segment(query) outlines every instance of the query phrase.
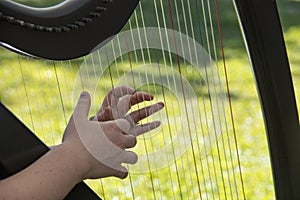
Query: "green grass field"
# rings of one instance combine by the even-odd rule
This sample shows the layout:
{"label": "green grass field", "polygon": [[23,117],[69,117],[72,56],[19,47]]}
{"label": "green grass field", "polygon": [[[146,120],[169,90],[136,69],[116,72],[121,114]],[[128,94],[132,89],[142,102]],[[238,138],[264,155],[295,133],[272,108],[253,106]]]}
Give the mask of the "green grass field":
{"label": "green grass field", "polygon": [[[198,151],[193,152],[190,148],[181,156],[164,168],[143,173],[133,173],[124,180],[109,178],[101,180],[87,180],[86,182],[105,199],[132,199],[134,194],[134,199],[169,199],[180,194],[186,199],[199,199],[200,195],[205,199],[224,198],[236,193],[242,194],[237,160],[231,162],[227,160],[230,156],[229,152],[235,153],[232,125],[229,130],[218,138],[218,147],[215,143],[208,153],[203,156],[198,146],[199,140],[193,142]],[[72,113],[73,107],[77,97],[73,87],[78,77],[78,69],[83,60],[71,62],[49,62],[24,58],[6,50],[0,48],[0,100],[11,110],[34,132],[48,145],[54,145],[60,143],[63,132],[67,122]],[[275,199],[267,140],[257,91],[254,78],[238,27],[232,12],[232,8],[230,2],[221,2],[223,6],[231,11],[222,21],[222,26],[224,30],[224,43],[229,86],[232,104],[239,153],[246,198],[270,200]],[[299,19],[299,10],[295,9],[300,4],[295,2],[285,3],[279,1],[282,17],[285,37],[291,68],[298,106],[300,109],[300,23],[295,19]],[[176,106],[179,100],[170,94],[165,97],[159,87],[152,86],[142,88],[156,93],[155,100],[161,100],[168,104],[171,126],[165,125],[159,132],[176,132],[181,119],[177,116],[182,114]],[[141,155],[145,152],[145,148],[158,148],[165,145],[164,140],[171,140],[170,136],[153,135],[144,144],[145,138],[139,137],[139,144],[135,150]],[[106,93],[111,87],[111,78],[107,73],[99,82],[93,94],[97,94],[93,100],[92,114],[100,103]],[[114,74],[130,71],[130,62],[119,62]],[[199,104],[209,105],[208,95],[201,96],[201,91],[196,90]],[[200,79],[199,75],[193,77],[187,64],[183,72],[186,76],[187,80]],[[223,61],[217,63],[222,82],[224,80]],[[91,82],[98,81],[91,72],[85,72]],[[197,181],[205,190],[201,195],[198,191]],[[199,181],[195,174],[194,165],[198,166],[199,177]],[[214,165],[222,167],[213,170]],[[227,150],[220,153],[218,148]],[[229,114],[226,106],[226,116],[231,115]],[[195,162],[192,158],[193,156],[197,158]],[[207,105],[207,112],[211,111]],[[229,117],[228,124],[232,124]],[[213,181],[216,185],[209,185]],[[228,141],[233,145],[228,146]],[[233,185],[236,180],[237,186]],[[172,157],[172,152],[168,152]],[[229,162],[229,166],[224,165]],[[151,167],[155,167],[155,163]]]}
{"label": "green grass field", "polygon": [[[48,145],[54,145],[60,142],[65,125],[72,112],[73,88],[71,83],[75,81],[77,69],[66,64],[56,64],[55,68],[49,63],[15,57],[12,53],[5,52],[6,56],[1,58],[1,90],[1,101],[7,106]],[[227,63],[233,110],[237,136],[246,195],[249,199],[253,197],[263,199],[272,199],[274,196],[266,137],[263,126],[263,122],[254,81],[247,59],[243,58],[227,59]],[[155,194],[167,200],[175,194],[182,193],[183,197],[190,197],[199,198],[199,194],[194,186],[196,179],[193,169],[192,151],[190,149],[176,160],[176,164],[172,163],[168,167],[148,173],[133,173],[130,178],[121,181],[114,178],[103,179],[101,184],[96,180],[87,181],[100,195],[110,199],[119,197],[121,199],[125,198],[124,194],[128,193],[127,199],[131,199],[131,188],[134,187],[134,194],[137,199],[147,196],[147,199],[152,199],[153,187],[157,190]],[[197,164],[202,173],[213,173],[212,167],[223,163],[224,170],[217,169],[215,177],[219,179],[217,188],[222,186],[220,173],[231,171],[227,174],[222,174],[229,182],[233,182],[231,167],[224,168],[229,155],[222,155],[221,162],[216,159],[220,153],[214,144],[212,150],[204,157],[200,155],[200,151],[196,151]],[[142,155],[145,151],[145,145],[150,151],[164,145],[163,140],[170,141],[171,139],[167,132],[168,127],[164,126],[162,131],[165,135],[146,140],[140,139],[135,151]],[[179,111],[170,106],[174,103],[172,96],[163,99],[162,92],[156,91],[156,100],[164,101],[169,109],[168,113],[171,120],[171,132],[176,133]],[[215,195],[220,195],[221,200],[225,198],[224,191],[210,188],[208,177],[201,174],[200,185],[207,188],[205,195],[209,198]],[[102,88],[96,89],[99,96],[95,101],[97,106],[109,88],[110,79],[104,77],[101,81]],[[225,141],[229,138],[233,145],[232,130],[229,130],[230,137],[224,134],[220,137]],[[230,149],[234,152],[234,146],[228,147],[219,139],[220,148]],[[129,62],[119,68],[128,68]],[[231,188],[227,187],[225,191],[229,194]],[[239,183],[237,191],[241,193],[241,189]],[[58,90],[57,79],[58,78],[60,86]],[[176,181],[176,172],[180,182]],[[154,161],[151,168],[156,167]],[[209,104],[206,97],[205,104]],[[233,166],[237,167],[236,160]],[[154,185],[149,184],[151,179]],[[171,191],[170,187],[176,188]],[[65,107],[62,108],[61,101]],[[60,100],[60,93],[63,94]],[[182,190],[179,191],[179,184]],[[185,172],[189,172],[186,177]]]}

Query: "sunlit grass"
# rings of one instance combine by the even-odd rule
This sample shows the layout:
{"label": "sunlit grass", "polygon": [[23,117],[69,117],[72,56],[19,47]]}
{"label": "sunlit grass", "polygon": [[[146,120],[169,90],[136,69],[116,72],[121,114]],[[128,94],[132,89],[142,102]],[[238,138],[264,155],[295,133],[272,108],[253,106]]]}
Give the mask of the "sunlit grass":
{"label": "sunlit grass", "polygon": [[[174,160],[172,148],[167,157],[171,162],[166,165],[155,170],[155,161],[148,165],[146,161],[142,166],[146,171],[142,173],[131,173],[129,177],[124,180],[113,178],[108,178],[101,180],[90,180],[86,181],[99,195],[108,199],[132,199],[134,194],[136,199],[154,199],[154,197],[161,199],[169,199],[181,194],[183,198],[197,199],[201,197],[210,199],[218,196],[222,199],[230,195],[242,195],[241,183],[235,148],[235,143],[230,119],[229,117],[227,131],[223,126],[223,134],[218,139],[218,145],[207,146],[207,152],[203,154],[203,141],[193,139],[193,152],[190,144],[185,152]],[[73,84],[78,76],[78,66],[66,62],[47,63],[42,61],[26,59],[19,57],[14,58],[10,53],[6,58],[1,59],[0,83],[1,101],[10,109],[48,145],[60,144],[63,131],[70,116],[77,97],[73,93]],[[241,166],[246,195],[247,199],[272,199],[274,194],[268,150],[258,98],[253,77],[247,59],[237,58],[227,59],[227,65],[237,139],[241,162]],[[164,124],[160,130],[164,134],[145,135],[146,141],[141,135],[138,140],[139,144],[134,150],[140,155],[166,145],[175,135],[169,135],[176,133],[177,129],[182,128],[188,132],[188,127],[181,124],[179,115],[186,115],[179,109],[177,96],[166,90],[162,91],[161,85],[153,85],[149,87],[145,86],[139,89],[156,91],[155,101],[163,101],[167,105],[170,124]],[[99,80],[91,75],[89,81],[100,81],[95,91],[89,91],[94,95],[100,95],[94,99],[94,105],[99,105],[105,94],[111,87],[111,78],[103,78]],[[199,110],[211,113],[210,102],[207,95],[201,96],[201,89],[196,93],[199,97],[199,104],[207,105]],[[126,71],[119,71],[119,75],[114,71],[113,79],[118,78],[121,74],[130,69],[128,63],[122,63],[118,68]],[[223,82],[224,76],[221,63],[219,63],[220,74]],[[156,157],[156,163],[164,160]],[[231,115],[226,107],[226,116]],[[230,152],[234,158],[230,161]],[[188,70],[183,73],[191,74]],[[198,125],[197,132],[202,126]],[[212,135],[212,140],[216,136]],[[88,74],[93,75],[92,71]]]}
{"label": "sunlit grass", "polygon": [[[156,162],[137,164],[140,168],[144,167],[144,172],[136,173],[134,167],[128,167],[132,170],[128,178],[122,180],[115,178],[107,178],[100,180],[85,180],[103,199],[132,199],[134,194],[134,199],[177,199],[182,195],[183,199],[209,199],[242,196],[241,180],[235,147],[234,132],[230,117],[226,121],[229,127],[222,127],[223,133],[217,137],[218,143],[207,147],[206,152],[203,144],[210,142],[196,137],[183,154],[174,159],[172,148],[168,150],[168,157],[156,157]],[[12,53],[0,49],[0,100],[18,117],[44,142],[50,146],[60,143],[66,123],[71,115],[78,96],[78,91],[73,89],[73,83],[78,81],[78,70],[83,61],[64,62],[47,62],[19,57]],[[221,21],[223,28],[226,62],[234,120],[235,130],[245,193],[247,199],[275,199],[270,160],[265,130],[258,96],[250,65],[242,45],[240,33],[236,31],[237,25],[234,12],[229,12],[229,7],[224,8],[225,3],[221,1],[224,5],[220,6],[225,14]],[[152,132],[138,138],[138,144],[134,149],[140,156],[140,161],[144,161],[142,155],[164,147],[176,135],[177,129],[183,128],[188,132],[189,127],[182,124],[180,115],[186,116],[180,104],[184,99],[176,99],[176,95],[167,89],[163,91],[161,85],[150,84],[139,88],[156,94],[154,102],[163,101],[167,106],[165,110],[150,119],[166,118],[166,111],[170,120],[165,120],[158,132]],[[89,75],[89,81],[97,84],[95,90],[89,90],[94,97],[91,111],[91,115],[96,111],[107,91],[114,86],[111,82],[111,75],[115,84],[122,75],[130,70],[132,66],[127,62],[122,63],[119,59],[117,68],[113,63],[110,69],[104,72],[104,78],[99,79],[91,67],[83,75]],[[299,40],[300,28],[292,25],[298,22],[298,17],[293,17],[288,27],[284,30],[298,106],[300,109],[300,44]],[[191,86],[198,96],[197,102],[202,106],[200,111],[210,113],[211,109],[205,79],[195,72],[187,62],[186,67],[182,69],[187,81],[199,80]],[[223,63],[219,61],[218,70],[225,87]],[[213,128],[204,127],[197,123],[197,131],[207,132]],[[77,85],[79,90],[86,89],[82,84],[88,84],[87,80],[80,80]],[[158,163],[167,159],[173,160],[167,165],[161,166],[156,170]],[[214,95],[222,95],[226,99],[227,95],[224,88]],[[286,16],[295,9],[282,9],[282,13]],[[226,107],[226,117],[231,116],[230,109]],[[155,74],[157,80],[167,73]],[[159,63],[162,67],[171,63]],[[37,1],[26,2],[34,5]],[[139,73],[135,73],[134,77],[139,77]],[[189,117],[194,116],[189,111]],[[177,88],[180,92],[180,83]],[[140,75],[140,79],[146,78]]]}

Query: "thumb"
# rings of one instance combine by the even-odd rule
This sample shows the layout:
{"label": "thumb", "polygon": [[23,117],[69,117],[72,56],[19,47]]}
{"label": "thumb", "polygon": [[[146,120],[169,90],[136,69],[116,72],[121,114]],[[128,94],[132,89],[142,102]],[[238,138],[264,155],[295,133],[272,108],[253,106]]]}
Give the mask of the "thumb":
{"label": "thumb", "polygon": [[80,95],[80,97],[74,111],[73,115],[77,118],[87,119],[90,108],[91,102],[90,95],[87,91],[83,91]]}

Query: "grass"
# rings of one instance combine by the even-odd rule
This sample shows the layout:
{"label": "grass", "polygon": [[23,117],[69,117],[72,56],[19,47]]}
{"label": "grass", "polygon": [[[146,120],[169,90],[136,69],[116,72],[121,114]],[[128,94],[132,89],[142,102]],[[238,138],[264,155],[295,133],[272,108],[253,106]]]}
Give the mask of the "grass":
{"label": "grass", "polygon": [[[164,160],[168,165],[160,169],[149,172],[149,166],[142,158],[147,146],[147,153],[166,146],[172,138],[168,131],[175,136],[179,133],[176,130],[183,126],[179,121],[185,118],[177,117],[183,114],[180,110],[175,111],[178,103],[182,106],[183,100],[171,94],[165,88],[166,97],[163,96],[160,85],[152,85],[151,92],[156,91],[156,101],[164,101],[167,106],[170,125],[164,124],[160,132],[153,134],[147,138],[140,137],[135,151],[139,153],[141,163],[138,168],[131,167],[132,172],[137,171],[144,167],[145,172],[132,173],[129,178],[122,180],[110,178],[99,181],[91,180],[86,181],[90,186],[101,195],[109,199],[116,199],[121,198],[132,199],[132,189],[136,199],[144,198],[151,199],[155,197],[162,199],[168,199],[177,196],[181,193],[184,198],[192,197],[196,199],[200,197],[197,185],[197,181],[203,189],[203,197],[211,198],[218,196],[222,199],[231,193],[241,193],[241,185],[238,172],[235,150],[234,146],[228,146],[228,140],[233,144],[233,133],[231,128],[219,138],[218,149],[215,144],[208,150],[208,154],[202,155],[201,146],[203,140],[193,140],[193,146],[198,150],[192,151],[190,145],[185,153],[176,155],[177,159],[173,160],[173,154],[172,149],[167,150],[166,157],[160,157],[160,162]],[[77,97],[72,94],[72,85],[76,81],[77,69],[65,63],[56,63],[55,67],[50,63],[24,59],[20,57],[13,58],[12,54],[6,52],[8,57],[1,59],[1,89],[1,101],[7,106],[48,145],[54,145],[60,142],[65,125],[71,114],[73,105]],[[231,92],[233,99],[233,107],[244,181],[247,197],[261,197],[261,199],[272,199],[273,191],[267,145],[263,128],[262,119],[254,82],[249,65],[246,59],[229,59],[227,62]],[[110,87],[110,80],[104,77],[96,90],[100,97],[95,97],[96,105],[98,105]],[[207,105],[201,109],[210,112],[208,96],[203,97],[198,91],[199,103]],[[118,68],[128,70],[129,63],[125,63]],[[157,163],[152,161],[150,169],[156,168]],[[229,153],[232,153],[235,159],[231,163]],[[196,171],[200,174],[197,180],[195,175]],[[238,181],[236,191],[233,183]],[[58,78],[60,87],[58,89],[56,75]],[[153,117],[165,118],[165,115]],[[204,130],[199,126],[196,130]],[[175,141],[175,145],[183,146]],[[254,151],[253,146],[254,142],[256,146]],[[192,160],[193,155],[197,161]],[[93,81],[91,75],[89,81]],[[61,102],[65,103],[62,108]]]}
{"label": "grass", "polygon": [[[217,198],[224,199],[232,195],[236,199],[240,199],[236,195],[243,195],[235,146],[234,133],[231,122],[229,108],[227,102],[225,107],[226,123],[222,123],[223,133],[211,147],[206,143],[210,141],[202,138],[194,139],[185,152],[174,157],[172,148],[164,152],[165,157],[154,157],[154,162],[149,163],[143,159],[144,153],[167,146],[174,136],[179,136],[179,128],[189,129],[184,121],[185,115],[181,105],[184,105],[184,99],[178,97],[177,93],[167,88],[163,91],[160,84],[149,84],[140,88],[155,93],[155,101],[165,101],[167,106],[165,111],[153,118],[165,119],[162,128],[138,139],[138,145],[135,149],[138,153],[143,164],[139,164],[137,168],[131,167],[131,175],[124,180],[113,178],[85,181],[99,194],[106,199],[132,199],[134,194],[134,199],[175,199],[182,195],[183,199],[210,199]],[[60,143],[63,131],[70,116],[82,85],[80,78],[78,80],[78,69],[82,61],[81,75],[89,78],[83,80],[85,87],[94,95],[91,115],[95,111],[108,90],[112,87],[110,73],[113,74],[112,78],[115,83],[133,67],[134,69],[141,64],[133,62],[132,67],[128,61],[118,60],[118,65],[112,64],[110,70],[106,69],[103,76],[99,79],[98,75],[102,73],[100,69],[95,74],[95,68],[87,67],[89,59],[73,62],[48,62],[23,58],[5,50],[0,50],[0,100],[9,108],[48,145],[54,145]],[[223,6],[222,23],[226,60],[236,135],[246,199],[274,199],[275,197],[267,142],[259,100],[252,71],[246,54],[231,5],[224,0]],[[298,106],[300,108],[300,57],[300,44],[299,40],[300,28],[296,20],[299,13],[294,10],[298,3],[286,4],[280,1],[286,43],[292,71]],[[219,89],[217,93],[209,93],[207,84],[203,85],[205,78],[201,73],[194,73],[189,62],[182,65],[184,77],[190,84],[196,79],[201,81],[191,84],[197,96],[195,99],[189,98],[187,102],[196,100],[201,107],[200,116],[207,116],[207,121],[211,120],[208,114],[214,109],[210,104],[209,94],[215,94],[211,97],[226,97],[225,88]],[[196,125],[197,136],[214,129],[203,121]],[[217,63],[222,85],[225,86],[223,62]],[[164,161],[169,164],[157,170],[152,170]],[[135,72],[136,81],[143,79],[138,70]],[[167,80],[166,73],[158,73],[156,80],[163,74],[163,79]],[[159,72],[151,67],[148,74]],[[222,107],[222,103],[216,100],[216,106]],[[193,116],[193,108],[188,111],[189,116]],[[211,141],[216,140],[215,135],[211,134]],[[96,83],[94,87],[87,87],[91,83]],[[205,154],[204,142],[208,148]],[[185,147],[178,142],[177,147]],[[146,169],[143,173],[136,171]],[[164,64],[170,65],[170,61]]]}

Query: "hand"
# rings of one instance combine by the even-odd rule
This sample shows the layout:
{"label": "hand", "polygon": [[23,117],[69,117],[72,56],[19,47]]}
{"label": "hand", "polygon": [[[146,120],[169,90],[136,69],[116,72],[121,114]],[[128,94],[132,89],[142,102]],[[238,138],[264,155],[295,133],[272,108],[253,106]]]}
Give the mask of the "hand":
{"label": "hand", "polygon": [[90,120],[107,121],[117,119],[125,119],[131,124],[131,128],[128,133],[137,136],[146,132],[152,130],[156,128],[160,125],[160,121],[154,121],[149,123],[143,124],[136,126],[140,121],[160,110],[165,106],[161,101],[150,106],[144,107],[127,114],[130,109],[135,105],[145,101],[149,101],[153,100],[153,96],[147,93],[143,92],[137,92],[132,88],[128,86],[123,85],[110,90],[104,99],[102,105],[96,115],[90,118]]}
{"label": "hand", "polygon": [[[109,92],[104,101],[97,115],[97,121],[89,121],[87,118],[90,107],[90,95],[86,92],[82,93],[77,105],[64,133],[63,144],[78,160],[78,167],[80,167],[83,179],[90,178],[102,178],[110,176],[115,176],[121,178],[125,178],[128,173],[127,169],[121,163],[135,164],[137,161],[137,156],[134,152],[128,151],[125,149],[134,147],[136,143],[135,135],[142,134],[159,126],[160,122],[153,122],[132,128],[130,121],[135,123],[164,107],[162,103],[157,103],[154,107],[150,106],[143,108],[126,115],[131,106],[143,101],[154,99],[151,95],[141,92],[134,94],[134,90],[124,85]],[[119,112],[114,112],[116,108]],[[121,115],[125,115],[123,119]],[[118,118],[114,119],[116,115]],[[126,97],[121,99],[120,97]]]}

